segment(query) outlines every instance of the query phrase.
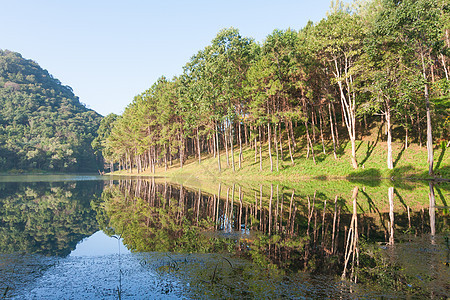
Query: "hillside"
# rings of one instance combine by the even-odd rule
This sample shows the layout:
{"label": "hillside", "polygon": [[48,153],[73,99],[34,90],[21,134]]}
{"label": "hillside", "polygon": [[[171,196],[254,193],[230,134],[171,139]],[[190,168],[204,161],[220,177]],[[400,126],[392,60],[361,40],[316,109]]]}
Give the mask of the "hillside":
{"label": "hillside", "polygon": [[69,86],[65,86],[35,62],[24,58],[18,53],[6,50],[0,50],[0,172],[16,170],[21,171],[38,170],[56,172],[85,172],[97,170],[97,159],[91,146],[101,119],[100,115],[82,104]]}

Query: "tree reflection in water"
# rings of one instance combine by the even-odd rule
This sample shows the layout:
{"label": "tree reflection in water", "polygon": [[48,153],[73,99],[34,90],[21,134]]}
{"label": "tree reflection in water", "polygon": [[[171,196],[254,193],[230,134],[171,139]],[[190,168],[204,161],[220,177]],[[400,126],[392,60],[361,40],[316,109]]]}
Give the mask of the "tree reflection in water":
{"label": "tree reflection in water", "polygon": [[[272,184],[254,189],[234,184],[226,186],[226,197],[222,198],[223,183],[218,185],[217,192],[210,194],[197,188],[193,189],[166,183],[158,183],[152,180],[122,180],[105,190],[103,208],[109,220],[108,226],[117,234],[122,234],[125,244],[134,252],[207,253],[214,254],[213,262],[197,267],[204,271],[206,265],[209,271],[199,277],[205,282],[217,282],[226,269],[230,277],[245,276],[246,268],[258,268],[286,276],[304,272],[337,276],[380,290],[388,289],[407,294],[424,295],[430,291],[438,296],[443,292],[448,292],[449,286],[444,283],[448,270],[443,263],[432,266],[434,274],[425,281],[410,272],[411,263],[402,264],[404,260],[395,258],[404,252],[403,244],[410,243],[426,234],[431,234],[432,243],[439,243],[435,236],[443,233],[448,235],[448,215],[445,209],[435,211],[434,187],[430,182],[429,207],[426,203],[394,206],[396,194],[402,203],[410,196],[392,186],[387,188],[387,195],[374,200],[363,186],[354,186],[351,195],[328,196],[320,188],[310,193],[303,193],[296,189]],[[243,259],[252,263],[240,269],[233,265],[231,259]],[[181,267],[175,268],[173,259],[165,269],[173,271]],[[424,210],[429,210],[429,218],[424,217]],[[384,188],[375,189],[375,195]]]}
{"label": "tree reflection in water", "polygon": [[67,182],[0,182],[0,253],[11,253],[20,252],[28,254],[41,254],[47,256],[54,256],[65,257],[74,249],[79,241],[98,230],[94,213],[91,208],[91,201],[100,196],[104,182],[89,181]]}

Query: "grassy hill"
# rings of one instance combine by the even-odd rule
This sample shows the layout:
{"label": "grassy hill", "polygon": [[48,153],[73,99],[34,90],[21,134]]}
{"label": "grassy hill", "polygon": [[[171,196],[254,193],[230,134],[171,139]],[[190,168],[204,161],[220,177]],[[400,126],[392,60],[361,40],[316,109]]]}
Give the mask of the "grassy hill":
{"label": "grassy hill", "polygon": [[[255,151],[248,146],[244,148],[243,155],[244,159],[242,168],[238,169],[238,161],[239,149],[235,148],[235,172],[231,167],[231,159],[228,167],[225,150],[221,152],[221,161],[222,171],[219,173],[217,158],[209,156],[202,157],[202,161],[199,165],[198,158],[190,157],[181,170],[176,161],[166,171],[163,165],[156,168],[154,174],[149,169],[138,175],[154,175],[172,178],[194,178],[210,180],[216,179],[237,181],[262,180],[295,181],[314,178],[321,179],[343,178],[352,179],[380,179],[384,178],[405,179],[429,179],[428,170],[426,147],[420,147],[416,144],[410,144],[406,150],[402,142],[393,142],[394,170],[389,170],[386,163],[387,151],[386,142],[378,140],[372,136],[365,136],[363,140],[357,141],[357,156],[359,167],[356,171],[351,167],[350,154],[351,148],[348,142],[342,142],[338,151],[338,157],[334,160],[331,141],[326,146],[326,154],[323,153],[321,145],[315,146],[316,164],[312,158],[306,158],[306,148],[298,145],[294,154],[295,165],[291,164],[288,151],[284,147],[284,160],[279,152],[279,164],[277,172],[276,165],[276,153],[272,148],[272,156],[274,163],[273,172],[270,171],[270,164],[268,146],[264,145],[262,153],[262,171],[260,170],[259,151],[255,163]],[[450,178],[450,151],[445,147],[436,147],[434,151],[436,177],[443,178]],[[130,175],[127,171],[114,172],[114,174]],[[135,170],[132,174],[137,175]]]}

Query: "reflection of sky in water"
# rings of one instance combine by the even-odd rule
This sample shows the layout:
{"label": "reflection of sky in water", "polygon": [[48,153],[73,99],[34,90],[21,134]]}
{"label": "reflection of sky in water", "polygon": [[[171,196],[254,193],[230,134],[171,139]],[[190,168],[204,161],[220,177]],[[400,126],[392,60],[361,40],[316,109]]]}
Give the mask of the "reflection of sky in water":
{"label": "reflection of sky in water", "polygon": [[103,231],[98,231],[91,236],[82,240],[82,241],[77,244],[76,249],[71,252],[70,256],[99,256],[104,255],[119,254],[119,248],[121,254],[129,253],[130,251],[123,245],[122,241],[119,242],[116,238],[107,236]]}

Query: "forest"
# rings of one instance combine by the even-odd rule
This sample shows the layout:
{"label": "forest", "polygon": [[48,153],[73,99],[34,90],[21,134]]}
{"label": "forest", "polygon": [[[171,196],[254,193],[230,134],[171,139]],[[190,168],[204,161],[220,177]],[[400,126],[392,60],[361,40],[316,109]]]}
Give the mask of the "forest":
{"label": "forest", "polygon": [[242,36],[236,28],[222,29],[209,45],[199,51],[184,65],[182,74],[171,79],[162,76],[147,90],[136,96],[120,116],[112,114],[102,120],[94,146],[104,157],[111,170],[154,170],[156,166],[167,168],[175,162],[182,168],[189,157],[195,157],[200,163],[205,156],[216,157],[218,171],[222,168],[220,151],[226,151],[227,165],[234,170],[243,167],[243,148],[253,151],[262,171],[261,147],[266,147],[270,161],[270,171],[278,169],[278,162],[284,160],[294,165],[294,152],[303,151],[306,159],[314,160],[321,151],[337,158],[340,145],[346,140],[351,148],[349,162],[354,169],[365,167],[356,158],[356,142],[370,128],[377,126],[383,129],[383,138],[387,147],[386,168],[394,168],[392,149],[393,140],[403,143],[406,150],[412,143],[426,147],[428,174],[434,175],[434,148],[449,148],[450,118],[449,50],[450,6],[448,0],[374,0],[362,3],[358,1],[348,5],[338,1],[332,4],[326,18],[316,23],[309,22],[303,29],[274,30],[261,44],[251,38]]}
{"label": "forest", "polygon": [[102,117],[94,111],[85,107],[74,94],[71,88],[62,84],[34,61],[25,59],[18,53],[6,50],[0,50],[0,171],[17,172],[31,171],[68,172],[97,172],[101,157],[95,154],[91,145],[92,141],[96,136],[100,121]]}

